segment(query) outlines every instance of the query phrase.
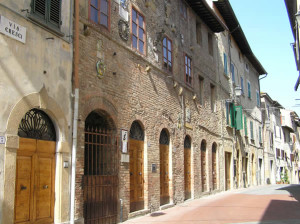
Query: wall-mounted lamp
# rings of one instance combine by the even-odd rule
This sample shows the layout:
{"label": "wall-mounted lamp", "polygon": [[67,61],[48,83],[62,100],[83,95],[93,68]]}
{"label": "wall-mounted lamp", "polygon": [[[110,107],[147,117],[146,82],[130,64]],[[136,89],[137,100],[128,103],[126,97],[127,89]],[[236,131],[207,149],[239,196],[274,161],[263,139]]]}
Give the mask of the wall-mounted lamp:
{"label": "wall-mounted lamp", "polygon": [[237,96],[241,96],[242,94],[242,90],[240,86],[236,86],[235,89],[235,95]]}

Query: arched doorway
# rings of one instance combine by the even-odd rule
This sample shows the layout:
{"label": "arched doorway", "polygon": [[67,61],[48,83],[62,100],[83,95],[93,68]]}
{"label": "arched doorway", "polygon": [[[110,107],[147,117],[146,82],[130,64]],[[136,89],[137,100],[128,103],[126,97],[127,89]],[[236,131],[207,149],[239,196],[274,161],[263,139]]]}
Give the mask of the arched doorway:
{"label": "arched doorway", "polygon": [[85,137],[84,160],[83,192],[84,204],[84,217],[85,223],[117,223],[118,205],[118,149],[117,138],[114,133],[115,129],[114,125],[112,121],[104,111],[92,111],[85,120]]}
{"label": "arched doorway", "polygon": [[212,148],[212,172],[213,186],[213,190],[216,190],[217,188],[217,144],[215,143],[213,143]]}
{"label": "arched doorway", "polygon": [[191,197],[191,138],[188,136],[186,136],[184,142],[184,172],[185,190],[185,200],[190,199]]}
{"label": "arched doorway", "polygon": [[206,163],[206,141],[204,140],[202,140],[201,145],[201,176],[202,190],[203,192],[207,190],[207,180]]}
{"label": "arched doorway", "polygon": [[129,145],[130,161],[130,212],[132,212],[144,209],[144,132],[141,126],[138,121],[134,121],[131,126],[130,133]]}
{"label": "arched doorway", "polygon": [[32,109],[25,114],[20,123],[18,128],[19,144],[19,148],[17,152],[16,171],[15,203],[14,223],[54,223],[55,182],[55,163],[56,141],[56,134],[54,126],[51,120],[45,112],[36,109]]}
{"label": "arched doorway", "polygon": [[161,132],[159,141],[160,155],[160,205],[168,204],[170,202],[169,189],[169,137],[168,133],[166,129],[163,129]]}

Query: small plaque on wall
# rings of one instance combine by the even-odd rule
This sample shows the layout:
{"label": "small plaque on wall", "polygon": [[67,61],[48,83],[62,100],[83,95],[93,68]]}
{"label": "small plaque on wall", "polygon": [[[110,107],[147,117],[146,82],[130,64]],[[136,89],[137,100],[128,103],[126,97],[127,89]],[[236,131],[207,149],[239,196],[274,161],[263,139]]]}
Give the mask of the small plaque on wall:
{"label": "small plaque on wall", "polygon": [[157,165],[156,164],[152,164],[152,173],[156,173],[157,171]]}

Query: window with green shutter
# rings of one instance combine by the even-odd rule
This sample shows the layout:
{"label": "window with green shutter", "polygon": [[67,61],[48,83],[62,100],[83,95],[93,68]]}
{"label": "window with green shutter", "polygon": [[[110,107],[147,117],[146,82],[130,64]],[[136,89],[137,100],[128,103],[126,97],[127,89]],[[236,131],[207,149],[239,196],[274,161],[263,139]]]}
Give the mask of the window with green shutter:
{"label": "window with green shutter", "polygon": [[30,18],[48,28],[50,28],[59,32],[61,24],[61,0],[32,0],[31,5],[31,11]]}

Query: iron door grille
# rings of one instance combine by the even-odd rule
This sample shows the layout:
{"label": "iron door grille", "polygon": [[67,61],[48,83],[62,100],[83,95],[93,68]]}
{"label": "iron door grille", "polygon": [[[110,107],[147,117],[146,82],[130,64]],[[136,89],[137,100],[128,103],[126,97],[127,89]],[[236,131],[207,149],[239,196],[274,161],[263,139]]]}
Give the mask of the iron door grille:
{"label": "iron door grille", "polygon": [[85,131],[85,161],[83,181],[84,213],[85,224],[105,223],[117,223],[118,205],[118,160],[119,162],[118,153],[118,138],[110,131],[94,128],[87,127]]}

